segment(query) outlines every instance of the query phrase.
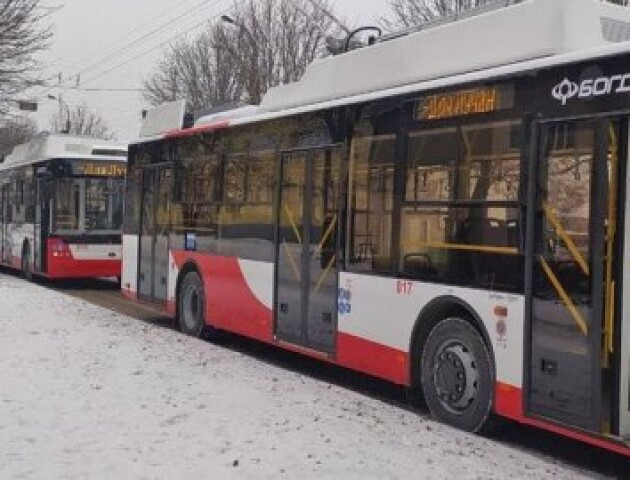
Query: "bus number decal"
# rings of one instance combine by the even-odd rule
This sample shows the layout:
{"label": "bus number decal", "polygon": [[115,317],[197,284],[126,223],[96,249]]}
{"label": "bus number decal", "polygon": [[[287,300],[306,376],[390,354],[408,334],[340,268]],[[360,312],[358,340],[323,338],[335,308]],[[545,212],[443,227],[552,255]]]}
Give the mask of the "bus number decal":
{"label": "bus number decal", "polygon": [[406,296],[411,295],[413,284],[412,282],[399,280],[398,282],[397,280],[397,294]]}

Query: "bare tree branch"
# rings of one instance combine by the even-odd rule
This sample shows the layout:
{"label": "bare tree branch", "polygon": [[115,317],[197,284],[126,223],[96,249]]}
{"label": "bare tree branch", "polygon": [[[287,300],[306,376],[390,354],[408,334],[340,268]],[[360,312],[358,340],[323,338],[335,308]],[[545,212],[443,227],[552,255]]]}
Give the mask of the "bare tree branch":
{"label": "bare tree branch", "polygon": [[[494,0],[388,0],[388,4],[390,11],[390,16],[381,20],[383,24],[388,30],[397,30],[412,27],[439,17],[459,13],[469,9],[490,3]],[[630,0],[601,0],[621,5],[628,5]]]}
{"label": "bare tree branch", "polygon": [[[52,132],[59,133],[68,133],[74,135],[86,136],[108,140],[114,139],[114,135],[106,121],[97,113],[92,110],[84,103],[67,110],[63,109],[51,118],[50,128]],[[69,123],[69,132],[66,128]]]}
{"label": "bare tree branch", "polygon": [[5,122],[0,128],[0,157],[11,152],[15,146],[25,143],[34,137],[37,133],[37,125],[31,120],[25,117],[18,117],[20,118],[11,119]]}
{"label": "bare tree branch", "polygon": [[1,0],[0,5],[0,113],[4,113],[8,110],[10,103],[16,101],[15,96],[32,86],[42,83],[36,75],[40,66],[35,57],[37,53],[47,48],[52,32],[51,28],[44,25],[45,14],[40,13],[40,0]]}
{"label": "bare tree branch", "polygon": [[218,23],[191,42],[180,42],[171,46],[156,71],[145,83],[145,98],[154,105],[180,98],[186,99],[190,108],[197,110],[227,103],[242,101],[257,104],[270,87],[298,80],[308,66],[318,55],[323,54],[326,36],[341,33],[340,20],[331,13],[332,9],[328,0],[248,0],[234,4],[232,11],[233,24]]}

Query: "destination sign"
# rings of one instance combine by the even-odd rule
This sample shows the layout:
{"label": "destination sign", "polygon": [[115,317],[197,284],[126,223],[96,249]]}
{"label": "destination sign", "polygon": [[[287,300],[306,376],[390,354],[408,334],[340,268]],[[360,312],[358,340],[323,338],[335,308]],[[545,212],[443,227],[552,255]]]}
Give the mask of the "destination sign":
{"label": "destination sign", "polygon": [[113,162],[114,163],[96,162],[87,162],[79,164],[78,168],[78,174],[88,176],[117,177],[126,176],[126,165],[124,164]]}
{"label": "destination sign", "polygon": [[467,90],[434,95],[422,98],[417,101],[415,116],[416,120],[437,120],[470,115],[490,113],[512,108],[514,103],[514,95],[512,86],[501,86],[499,87],[486,87]]}

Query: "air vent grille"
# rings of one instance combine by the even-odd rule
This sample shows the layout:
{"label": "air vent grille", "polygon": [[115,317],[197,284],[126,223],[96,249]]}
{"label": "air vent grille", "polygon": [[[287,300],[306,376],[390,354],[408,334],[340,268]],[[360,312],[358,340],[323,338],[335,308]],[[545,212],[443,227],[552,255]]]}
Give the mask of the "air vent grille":
{"label": "air vent grille", "polygon": [[601,19],[602,29],[602,33],[605,40],[609,42],[618,43],[628,41],[630,40],[630,23],[620,21],[609,18],[603,17]]}

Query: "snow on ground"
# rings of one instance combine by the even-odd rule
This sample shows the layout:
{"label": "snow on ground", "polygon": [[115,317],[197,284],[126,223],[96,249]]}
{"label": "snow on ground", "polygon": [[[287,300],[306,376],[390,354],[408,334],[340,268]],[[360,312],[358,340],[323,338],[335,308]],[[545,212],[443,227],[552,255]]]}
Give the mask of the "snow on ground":
{"label": "snow on ground", "polygon": [[456,479],[571,479],[588,478],[589,474],[490,440],[462,433],[367,396],[267,364],[224,348],[135,320],[11,277],[0,276],[0,478],[32,479],[119,478],[175,479],[206,478],[393,479],[397,478]]}

